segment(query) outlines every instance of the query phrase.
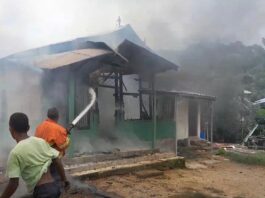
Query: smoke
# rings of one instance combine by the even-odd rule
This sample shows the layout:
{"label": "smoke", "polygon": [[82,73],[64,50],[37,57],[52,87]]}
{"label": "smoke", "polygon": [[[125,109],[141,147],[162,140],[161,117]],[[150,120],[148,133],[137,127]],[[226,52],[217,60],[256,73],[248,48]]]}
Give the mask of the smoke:
{"label": "smoke", "polygon": [[83,138],[78,140],[78,145],[75,145],[75,152],[79,154],[88,153],[109,153],[114,152],[125,151],[143,149],[149,149],[150,145],[146,142],[142,141],[137,137],[134,135],[127,135],[123,133],[127,133],[125,131],[121,132],[116,132],[114,133],[112,130],[112,136],[115,134],[115,139],[111,139],[107,137],[102,136],[95,139],[91,138]]}
{"label": "smoke", "polygon": [[[177,60],[183,67],[176,73],[168,72],[159,76],[157,87],[161,89],[178,90],[187,90],[212,95],[217,97],[214,108],[214,134],[218,140],[234,142],[238,140],[242,139],[242,133],[248,133],[247,129],[254,122],[252,110],[244,108],[242,97],[248,97],[243,95],[243,89],[249,90],[253,93],[249,96],[248,100],[253,101],[264,97],[264,63],[265,51],[263,47],[258,45],[253,45],[247,46],[240,42],[235,42],[227,44],[215,42],[201,42],[196,44],[191,45],[185,49],[180,51],[172,50],[161,51],[166,56],[172,60]],[[244,118],[244,123],[242,123],[242,115]]]}
{"label": "smoke", "polygon": [[[173,57],[169,57],[186,68],[179,72],[177,80],[172,80],[170,84],[166,83],[162,86],[168,89],[176,89],[176,84],[181,90],[198,91],[219,96],[216,109],[219,125],[225,133],[232,130],[238,130],[238,120],[237,113],[239,109],[236,104],[235,99],[241,89],[240,80],[241,76],[237,74],[238,69],[230,70],[235,65],[244,65],[254,60],[244,59],[244,53],[238,56],[240,50],[232,50],[232,56],[228,53],[220,56],[220,52],[233,48],[237,49],[241,47],[237,44],[227,47],[207,45],[207,42],[221,42],[228,43],[239,40],[247,44],[259,43],[261,38],[265,33],[263,22],[265,15],[265,2],[261,0],[179,0],[138,0],[134,1],[128,0],[67,0],[49,0],[43,1],[27,0],[22,3],[18,0],[11,1],[5,0],[0,0],[0,22],[1,26],[0,35],[0,57],[27,49],[84,36],[115,30],[118,16],[122,17],[122,24],[131,24],[141,38],[145,40],[148,46],[156,50],[171,50]],[[8,131],[8,117],[14,112],[21,111],[26,113],[30,118],[31,130],[29,134],[33,134],[36,125],[40,123],[45,117],[46,111],[38,106],[45,103],[45,107],[61,105],[59,109],[68,109],[61,101],[65,101],[65,87],[63,82],[54,82],[53,87],[45,96],[52,99],[55,103],[46,102],[42,100],[41,86],[42,72],[28,67],[9,68],[10,64],[6,67],[0,66],[0,130],[0,166],[4,163],[10,150],[15,144]],[[81,152],[108,152],[114,149],[126,150],[138,148],[148,148],[149,146],[134,136],[125,136],[126,132],[115,129],[114,120],[108,120],[114,117],[115,107],[112,95],[100,97],[108,100],[105,104],[112,102],[113,109],[100,105],[102,109],[100,130],[103,138],[93,139],[80,139],[75,149]],[[135,112],[128,114],[132,118],[139,116],[138,107]],[[176,79],[175,74],[168,72],[172,75],[171,79]],[[193,45],[196,43],[205,43],[202,45]],[[66,116],[66,111],[60,114]],[[243,70],[244,66],[237,68]],[[217,49],[213,54],[212,49]],[[49,82],[46,89],[50,88]],[[245,49],[249,47],[241,46]],[[171,78],[167,75],[167,79]]]}
{"label": "smoke", "polygon": [[[122,17],[122,24],[129,23],[151,48],[162,51],[170,59],[184,67],[177,74],[170,71],[165,75],[166,81],[160,80],[160,88],[194,91],[215,95],[218,99],[215,108],[216,129],[223,139],[225,134],[229,134],[239,130],[239,120],[238,113],[240,109],[237,98],[242,88],[240,80],[243,74],[237,71],[245,71],[248,65],[265,63],[262,58],[257,62],[258,47],[249,47],[239,43],[227,44],[239,40],[246,44],[258,44],[265,33],[264,19],[265,15],[265,2],[261,0],[169,0],[165,1],[157,0],[89,0],[56,0],[37,1],[33,0],[19,1],[0,0],[0,22],[1,26],[0,35],[0,57],[31,48],[112,30],[115,30],[118,16]],[[20,111],[25,113],[30,117],[31,130],[29,134],[33,134],[36,125],[40,123],[45,117],[46,109],[39,108],[39,104],[44,104],[45,107],[56,106],[66,111],[68,105],[60,101],[65,101],[66,97],[65,83],[46,78],[47,82],[53,82],[53,89],[47,84],[42,93],[42,72],[29,67],[8,67],[13,64],[4,65],[0,64],[0,167],[4,166],[9,152],[14,147],[15,142],[11,137],[8,130],[8,117],[14,112]],[[114,118],[115,106],[113,99],[113,92],[109,96],[100,97],[107,100],[105,104],[112,104],[113,108],[99,104],[102,109],[100,124],[101,138],[94,139],[80,138],[75,146],[77,152],[109,152],[115,149],[128,150],[138,148],[149,148],[149,146],[134,136],[126,137],[126,131],[120,131],[115,128]],[[128,114],[129,119],[139,117],[138,107]],[[42,100],[42,96],[53,99],[54,103]],[[124,100],[127,105],[135,106],[133,102]],[[66,112],[59,112],[63,115],[62,120],[66,120]],[[259,84],[264,85],[263,77]],[[259,57],[264,57],[263,51]]]}
{"label": "smoke", "polygon": [[[19,185],[16,191],[13,195],[12,197],[15,198],[28,198],[33,197],[29,194],[25,192],[27,192],[27,188],[25,183],[21,180],[19,181]],[[4,190],[7,184],[7,182],[4,182],[0,184],[0,192],[2,193]],[[1,173],[0,175],[1,177]]]}
{"label": "smoke", "polygon": [[0,160],[4,162],[10,150],[15,144],[15,142],[12,138],[9,132],[8,120],[10,115],[15,112],[23,112],[27,114],[29,118],[31,129],[29,134],[32,134],[37,123],[41,119],[42,115],[41,109],[39,107],[40,102],[41,104],[40,83],[42,74],[39,70],[33,69],[29,67],[20,67],[14,66],[10,63],[1,63],[0,72],[0,131],[1,129],[0,136],[1,141],[0,146]]}
{"label": "smoke", "polygon": [[[112,152],[118,150],[124,151],[150,148],[147,142],[142,141],[135,135],[124,129],[117,128],[115,117],[115,108],[114,89],[104,88],[100,87],[102,88],[98,88],[98,96],[97,100],[99,109],[99,125],[96,138],[92,137],[90,138],[82,136],[82,138],[78,138],[78,134],[76,136],[78,139],[79,144],[75,145],[75,149],[78,153],[82,153],[107,152]],[[137,114],[134,111],[139,112],[139,108],[136,103],[135,105],[128,109],[125,109],[125,114],[133,115]],[[128,84],[124,81],[126,85],[129,93],[133,88],[138,90],[138,86],[135,87],[135,84],[131,83],[129,88]],[[125,77],[125,79],[129,79]],[[125,104],[126,106],[129,104]],[[128,119],[132,117],[126,118]]]}
{"label": "smoke", "polygon": [[[123,5],[124,9],[122,13],[128,18],[128,23],[132,23],[135,28],[146,38],[148,44],[152,47],[158,49],[174,49],[187,46],[200,41],[209,41],[229,42],[239,40],[248,44],[259,43],[264,31],[263,19],[265,15],[265,12],[263,8],[265,2],[260,0],[249,1],[247,0],[225,0],[221,1],[217,0],[201,0],[203,1],[189,0],[163,1],[156,0],[154,1],[140,1],[128,3],[126,0]],[[125,5],[134,11],[137,8],[137,16],[133,16],[131,12],[127,12]],[[146,15],[146,13],[151,13],[153,14]]]}
{"label": "smoke", "polygon": [[43,1],[25,0],[22,5],[19,0],[10,1],[6,0],[0,0],[0,21],[1,25],[0,38],[1,45],[0,50],[0,56],[43,45],[75,38],[104,32],[113,30],[117,27],[116,22],[118,16],[121,16],[122,24],[131,24],[139,35],[144,39],[151,48],[158,49],[173,49],[185,47],[195,42],[206,40],[225,42],[229,42],[239,40],[247,44],[260,43],[261,38],[265,32],[263,21],[265,14],[264,8],[265,4],[264,0],[204,0],[200,1],[194,0],[170,0],[166,1],[154,0],[139,0],[135,1],[125,0],[93,0],[89,1],[85,0],[71,0],[65,1],[61,0],[55,1],[51,0]]}

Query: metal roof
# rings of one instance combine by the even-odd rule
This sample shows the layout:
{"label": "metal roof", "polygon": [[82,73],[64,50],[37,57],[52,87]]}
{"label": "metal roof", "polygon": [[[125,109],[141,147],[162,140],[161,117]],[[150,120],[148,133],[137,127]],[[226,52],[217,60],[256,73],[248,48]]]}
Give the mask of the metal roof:
{"label": "metal roof", "polygon": [[35,66],[45,69],[52,69],[75,63],[100,56],[113,53],[112,52],[112,51],[100,49],[83,49],[79,50],[76,50],[62,53],[49,55],[42,59],[38,60],[37,59],[34,63]]}
{"label": "metal roof", "polygon": [[12,64],[13,63],[28,66],[28,65],[36,67],[43,69],[55,69],[61,67],[81,63],[79,62],[85,63],[90,60],[97,58],[102,60],[106,64],[118,66],[123,66],[127,63],[127,59],[111,48],[104,43],[100,42],[83,42],[85,43],[74,44],[74,43],[70,45],[61,43],[57,45],[56,44],[23,52],[21,53],[12,55],[5,58],[1,59],[1,61],[7,61]]}
{"label": "metal roof", "polygon": [[141,39],[134,30],[129,24],[127,24],[116,30],[108,33],[85,37],[75,39],[79,42],[86,41],[91,41],[98,42],[100,41],[105,43],[109,46],[110,46],[114,49],[116,49],[124,40],[128,40],[142,47],[148,48],[149,49],[143,40],[141,40]]}
{"label": "metal roof", "polygon": [[128,40],[125,40],[124,42],[120,44],[118,48],[118,52],[124,56],[128,61],[128,68],[132,73],[137,72],[135,73],[142,72],[140,73],[162,72],[168,70],[178,70],[179,66],[156,54],[147,49],[132,42]]}
{"label": "metal roof", "polygon": [[29,57],[42,56],[52,54],[61,53],[74,50],[76,49],[91,48],[103,48],[112,49],[110,50],[116,49],[125,39],[129,40],[134,43],[143,47],[146,47],[145,43],[141,40],[129,24],[117,30],[110,33],[94,36],[83,37],[72,40],[48,45],[37,48],[27,50],[17,53],[8,56],[1,59],[10,59],[14,60],[15,59],[20,60]]}
{"label": "metal roof", "polygon": [[[87,60],[92,58],[113,55],[110,59],[105,59],[105,64],[113,65],[128,66],[127,73],[156,72],[161,72],[169,69],[173,69],[177,70],[178,66],[155,53],[149,48],[145,44],[139,37],[131,27],[130,25],[127,25],[113,32],[107,34],[80,38],[68,41],[49,45],[14,54],[1,59],[0,61],[9,61],[7,62],[23,65],[29,65],[47,69],[52,69],[74,64],[82,61],[82,65]],[[113,48],[118,48],[116,52]],[[93,41],[102,41],[100,42],[91,42]],[[129,64],[125,65],[128,61]]]}

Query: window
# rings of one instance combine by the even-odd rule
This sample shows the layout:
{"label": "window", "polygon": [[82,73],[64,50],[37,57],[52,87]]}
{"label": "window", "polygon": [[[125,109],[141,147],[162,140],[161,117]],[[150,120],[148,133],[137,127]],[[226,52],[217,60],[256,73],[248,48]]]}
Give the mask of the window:
{"label": "window", "polygon": [[174,97],[161,95],[162,96],[157,96],[157,119],[160,120],[174,120],[175,103],[175,99]]}

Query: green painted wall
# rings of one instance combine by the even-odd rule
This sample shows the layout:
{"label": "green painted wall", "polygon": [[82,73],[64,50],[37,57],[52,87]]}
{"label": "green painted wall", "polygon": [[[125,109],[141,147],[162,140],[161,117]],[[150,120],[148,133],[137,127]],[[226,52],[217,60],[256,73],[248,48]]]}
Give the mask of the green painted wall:
{"label": "green painted wall", "polygon": [[[141,140],[148,141],[152,141],[153,133],[153,121],[151,120],[126,120],[124,121],[120,121],[118,124],[118,130],[125,133],[130,137],[130,135],[135,136],[136,136]],[[171,121],[158,121],[157,124],[157,132],[156,136],[157,140],[162,139],[171,138],[175,138],[176,126],[175,122]]]}
{"label": "green painted wall", "polygon": [[[140,140],[145,141],[152,143],[153,138],[154,124],[153,120],[124,120],[116,122],[117,128],[120,133],[124,133],[126,137],[130,137],[134,138],[136,135]],[[91,113],[90,120],[91,126],[90,124],[90,129],[84,130],[73,129],[71,133],[71,145],[68,151],[69,156],[73,156],[76,151],[80,149],[80,146],[86,147],[86,142],[94,141],[92,140],[99,138],[99,115],[96,113]],[[175,121],[158,121],[156,126],[157,130],[156,136],[156,140],[166,139],[171,138],[175,138],[176,126]],[[69,122],[73,120],[75,116],[75,82],[76,84],[74,77],[70,77],[68,86],[69,90],[68,101],[68,118]]]}
{"label": "green painted wall", "polygon": [[[153,121],[143,120],[127,120],[125,121],[121,121],[117,123],[117,128],[120,133],[124,133],[129,139],[131,137],[132,139],[136,137],[143,141],[149,142],[151,148],[151,144],[153,135]],[[84,149],[87,141],[87,144],[95,139],[99,138],[98,133],[99,135],[98,122],[98,115],[94,114],[94,119],[91,115],[91,128],[88,130],[82,130],[74,129],[71,134],[71,146],[67,153],[71,156],[79,149],[81,145]],[[176,128],[175,122],[171,121],[158,121],[157,126],[157,140],[175,138],[175,134]]]}

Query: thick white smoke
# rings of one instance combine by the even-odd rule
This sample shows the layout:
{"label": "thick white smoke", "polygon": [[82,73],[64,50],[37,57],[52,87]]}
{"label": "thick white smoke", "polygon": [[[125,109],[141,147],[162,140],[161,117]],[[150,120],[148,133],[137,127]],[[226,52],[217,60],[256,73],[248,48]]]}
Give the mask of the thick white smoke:
{"label": "thick white smoke", "polygon": [[1,74],[0,76],[1,84],[0,90],[1,94],[0,101],[0,130],[1,128],[0,137],[1,141],[0,146],[0,159],[4,159],[8,156],[8,151],[15,145],[15,141],[12,138],[9,132],[8,120],[10,115],[15,112],[23,112],[27,114],[29,118],[31,127],[30,134],[34,132],[35,127],[43,117],[42,109],[40,108],[39,104],[42,104],[41,83],[42,72],[39,70],[33,69],[29,67],[13,67],[12,64],[6,65],[1,64],[0,70]]}
{"label": "thick white smoke", "polygon": [[247,44],[259,43],[261,38],[265,33],[263,20],[265,16],[265,12],[264,8],[265,4],[264,0],[199,0],[169,0],[165,1],[157,0],[139,0],[135,1],[127,0],[66,0],[68,1],[60,0],[55,1],[51,0],[42,1],[26,0],[22,4],[20,0],[7,1],[9,0],[0,0],[0,22],[1,26],[0,35],[0,57],[12,53],[26,49],[47,44],[112,30],[115,29],[118,16],[121,16],[122,24],[128,23],[132,25],[135,29],[151,48],[160,49],[174,49],[187,46],[191,43],[203,40],[226,41],[228,42],[238,40],[245,42]]}

